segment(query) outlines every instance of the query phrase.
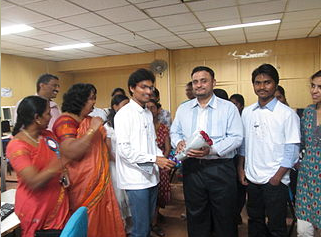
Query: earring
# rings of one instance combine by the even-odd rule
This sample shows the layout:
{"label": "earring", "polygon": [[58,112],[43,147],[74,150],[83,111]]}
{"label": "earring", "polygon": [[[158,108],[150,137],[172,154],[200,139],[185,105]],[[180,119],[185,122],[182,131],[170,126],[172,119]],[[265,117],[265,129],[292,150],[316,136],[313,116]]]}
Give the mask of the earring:
{"label": "earring", "polygon": [[36,120],[36,123],[39,125],[41,125],[41,122],[38,120]]}

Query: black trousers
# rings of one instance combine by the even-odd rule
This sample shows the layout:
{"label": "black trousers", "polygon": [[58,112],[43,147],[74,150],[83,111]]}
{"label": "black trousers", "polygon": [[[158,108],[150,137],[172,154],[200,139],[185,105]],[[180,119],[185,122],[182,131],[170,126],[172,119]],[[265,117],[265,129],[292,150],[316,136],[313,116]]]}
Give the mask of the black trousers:
{"label": "black trousers", "polygon": [[193,158],[189,158],[183,162],[183,185],[187,215],[187,224],[189,237],[207,237],[211,236],[211,225],[215,226],[215,237],[234,237],[238,236],[236,217],[236,173],[233,161],[232,159],[200,160]]}
{"label": "black trousers", "polygon": [[[287,214],[288,187],[281,182],[278,186],[274,186],[268,183],[261,185],[252,183],[248,181],[250,183],[247,187],[248,198],[247,203],[247,212],[249,217],[248,224],[248,236],[251,237],[282,237],[287,236],[286,214]],[[268,220],[267,225],[265,220],[266,216]]]}

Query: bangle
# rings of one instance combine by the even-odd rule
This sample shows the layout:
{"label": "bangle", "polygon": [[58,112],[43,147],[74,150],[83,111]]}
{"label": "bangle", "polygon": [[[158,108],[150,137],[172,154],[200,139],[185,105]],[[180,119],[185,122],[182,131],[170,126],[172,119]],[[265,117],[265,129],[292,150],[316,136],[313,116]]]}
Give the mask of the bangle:
{"label": "bangle", "polygon": [[91,128],[85,133],[88,135],[90,135],[94,133],[95,132],[93,128]]}

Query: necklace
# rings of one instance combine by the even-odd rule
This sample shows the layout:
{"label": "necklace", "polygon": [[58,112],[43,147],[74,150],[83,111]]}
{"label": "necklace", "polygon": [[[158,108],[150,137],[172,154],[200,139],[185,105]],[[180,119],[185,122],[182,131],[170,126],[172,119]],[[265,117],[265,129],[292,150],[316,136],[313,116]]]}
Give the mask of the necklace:
{"label": "necklace", "polygon": [[29,139],[38,144],[39,142],[39,141],[34,139],[25,129],[20,130],[26,135]]}

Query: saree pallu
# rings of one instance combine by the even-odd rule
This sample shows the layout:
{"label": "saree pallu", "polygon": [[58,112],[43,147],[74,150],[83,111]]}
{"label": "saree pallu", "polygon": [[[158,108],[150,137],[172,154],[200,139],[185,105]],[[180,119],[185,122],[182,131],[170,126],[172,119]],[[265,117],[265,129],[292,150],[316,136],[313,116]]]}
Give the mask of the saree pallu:
{"label": "saree pallu", "polygon": [[[106,136],[105,128],[101,127],[99,131],[95,133],[92,139],[90,148],[89,149],[81,160],[72,162],[67,165],[71,185],[68,190],[70,200],[70,204],[72,212],[76,211],[81,206],[86,206],[88,209],[88,218],[89,223],[88,234],[89,237],[98,237],[102,236],[107,237],[112,237],[125,236],[124,226],[121,217],[117,201],[114,192],[110,176],[109,169],[107,146],[105,142]],[[79,128],[77,130],[77,138],[82,137],[89,129],[91,118],[87,117],[79,124]],[[57,129],[55,131],[63,132],[65,130]],[[59,127],[59,120],[57,124]]]}
{"label": "saree pallu", "polygon": [[52,178],[42,187],[35,190],[32,190],[27,186],[19,175],[20,172],[26,168],[32,166],[40,171],[46,169],[49,163],[52,159],[57,159],[55,152],[51,151],[45,141],[46,137],[54,138],[53,133],[46,131],[41,134],[40,142],[37,147],[33,146],[26,142],[18,139],[14,139],[10,141],[7,147],[7,156],[9,159],[12,166],[18,175],[18,185],[16,193],[15,212],[21,223],[21,235],[24,237],[33,237],[36,230],[45,229],[63,229],[70,215],[69,210],[69,204],[66,190],[62,186],[59,181],[61,179],[59,174]]}

